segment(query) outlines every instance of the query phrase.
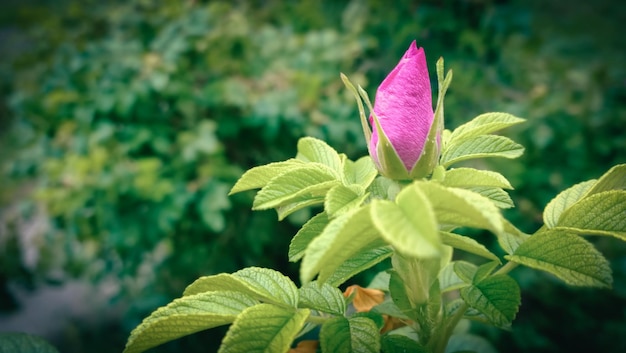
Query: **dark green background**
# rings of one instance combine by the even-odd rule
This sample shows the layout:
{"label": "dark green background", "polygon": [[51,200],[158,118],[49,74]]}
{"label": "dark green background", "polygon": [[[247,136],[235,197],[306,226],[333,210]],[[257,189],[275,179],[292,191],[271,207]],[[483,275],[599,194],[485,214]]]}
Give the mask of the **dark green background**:
{"label": "dark green background", "polygon": [[[542,209],[561,189],[600,175],[616,163],[626,163],[626,6],[620,1],[501,0],[399,1],[173,1],[128,1],[27,1],[0,4],[0,254],[1,322],[25,309],[20,293],[32,293],[69,282],[109,283],[105,303],[71,322],[49,339],[63,352],[121,352],[129,331],[155,308],[180,295],[185,286],[199,276],[255,265],[276,268],[297,278],[297,265],[286,262],[287,242],[309,214],[302,212],[278,224],[274,212],[249,212],[253,193],[225,196],[237,177],[249,167],[294,156],[297,138],[307,135],[317,136],[354,159],[366,153],[355,103],[338,78],[341,71],[373,93],[414,38],[425,49],[434,85],[434,62],[442,55],[455,75],[446,100],[446,127],[453,128],[485,111],[507,111],[529,121],[504,133],[527,147],[521,159],[484,161],[475,166],[493,168],[508,177],[516,188],[511,194],[518,207],[506,215],[528,233],[540,227]],[[490,339],[501,352],[626,352],[626,247],[616,239],[591,239],[611,261],[616,284],[612,290],[570,289],[548,275],[520,269],[513,272],[523,288],[523,303],[512,332],[503,332],[476,325],[473,329]],[[214,350],[222,332],[216,329],[154,349],[161,352]],[[496,247],[488,234],[476,233],[475,237]],[[31,232],[31,242],[24,243],[24,233]],[[109,308],[118,315],[102,315]]]}

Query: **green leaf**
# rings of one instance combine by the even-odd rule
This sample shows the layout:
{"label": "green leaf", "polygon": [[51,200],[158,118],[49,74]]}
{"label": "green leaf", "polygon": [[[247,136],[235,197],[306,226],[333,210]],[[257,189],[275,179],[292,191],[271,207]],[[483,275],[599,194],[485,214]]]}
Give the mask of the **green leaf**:
{"label": "green leaf", "polygon": [[401,187],[394,181],[382,176],[378,176],[373,182],[370,186],[368,190],[372,196],[372,198],[376,198],[386,200],[395,200],[396,195],[401,191]]}
{"label": "green leaf", "polygon": [[288,352],[293,340],[301,329],[310,313],[310,309],[296,309],[286,308],[270,304],[263,303],[249,308],[242,312],[232,324],[222,342],[219,353],[263,353]]}
{"label": "green leaf", "polygon": [[[444,267],[441,271],[439,275],[439,280],[440,288],[441,292],[446,292],[459,289],[468,285],[471,281],[465,281],[456,273],[455,268],[457,261],[450,263]],[[474,268],[475,272],[475,265],[471,264]]]}
{"label": "green leaf", "polygon": [[544,223],[548,228],[552,228],[556,226],[562,213],[583,197],[592,187],[596,182],[596,180],[590,180],[575,185],[563,191],[548,203],[544,210],[543,217]]}
{"label": "green leaf", "polygon": [[388,258],[393,254],[393,250],[388,246],[384,246],[371,249],[367,249],[358,253],[345,261],[337,267],[333,273],[328,277],[327,282],[333,286],[338,286],[342,284],[350,278],[355,275],[379,263]]}
{"label": "green leaf", "polygon": [[330,221],[326,212],[321,212],[313,217],[305,223],[292,239],[288,250],[289,261],[295,262],[301,259],[304,255],[306,248],[314,238],[321,234]]}
{"label": "green leaf", "polygon": [[477,266],[472,263],[465,261],[460,260],[453,262],[453,269],[455,273],[460,279],[469,284],[472,283],[477,270]]}
{"label": "green leaf", "polygon": [[445,232],[439,232],[443,244],[451,246],[455,248],[487,258],[496,261],[500,261],[498,257],[487,249],[485,246],[479,243],[475,240],[469,237],[453,233]]}
{"label": "green leaf", "polygon": [[502,249],[509,254],[513,254],[518,247],[522,243],[529,238],[529,235],[522,232],[507,220],[503,219],[504,230],[498,237],[498,242]]}
{"label": "green leaf", "polygon": [[274,178],[264,187],[257,194],[253,203],[253,210],[259,210],[268,209],[286,205],[295,202],[300,202],[325,196],[328,190],[339,183],[339,182],[330,170],[322,164],[312,163],[304,167],[294,169],[286,172]]}
{"label": "green leaf", "polygon": [[323,324],[320,331],[320,344],[323,352],[344,353],[379,353],[381,347],[379,330],[375,322],[366,317],[361,316],[348,319],[343,317],[332,318]]}
{"label": "green leaf", "polygon": [[393,302],[402,314],[414,320],[415,318],[415,310],[416,306],[414,306],[407,293],[402,277],[395,271],[391,271],[390,274],[389,288],[389,292]]}
{"label": "green leaf", "polygon": [[406,336],[402,335],[393,334],[383,335],[381,345],[383,353],[398,353],[403,352],[410,353],[428,353],[428,350],[416,341]]}
{"label": "green leaf", "polygon": [[440,163],[446,168],[455,163],[470,159],[491,157],[516,158],[522,155],[524,150],[523,146],[504,136],[492,135],[481,135],[464,139],[458,142],[451,142],[445,148],[442,154]]}
{"label": "green leaf", "polygon": [[373,222],[383,238],[399,252],[408,256],[425,258],[432,257],[437,257],[441,255],[441,242],[437,229],[437,222],[435,215],[428,199],[420,189],[414,184],[404,188],[398,195],[395,202],[383,200],[374,200],[371,205],[371,213]]}
{"label": "green leaf", "polygon": [[587,197],[579,201],[563,212],[557,224],[555,229],[566,229],[571,232],[579,234],[596,235],[607,235],[616,237],[626,242],[626,191],[618,190],[612,190],[598,193]]}
{"label": "green leaf", "polygon": [[243,191],[264,187],[271,179],[288,171],[305,166],[305,163],[299,160],[293,159],[288,159],[290,160],[272,163],[266,165],[255,167],[245,172],[231,189],[229,195]]}
{"label": "green leaf", "polygon": [[474,308],[486,316],[489,321],[494,325],[498,327],[508,327],[514,318],[521,302],[520,290],[515,280],[507,275],[494,275],[479,282],[460,290],[461,297],[470,307]]}
{"label": "green leaf", "polygon": [[476,335],[465,333],[461,333],[459,334],[455,334],[451,336],[446,349],[446,353],[461,353],[465,352],[482,353],[497,353],[497,350],[493,347],[489,341],[482,337]]}
{"label": "green leaf", "polygon": [[486,187],[491,187],[509,189],[513,189],[508,180],[501,174],[496,172],[485,170],[480,170],[472,168],[454,168],[445,172],[445,177],[442,183],[443,185],[451,187],[466,188],[479,186]]}
{"label": "green leaf", "polygon": [[509,260],[532,268],[549,272],[569,284],[575,286],[610,287],[612,282],[611,270],[608,261],[586,240],[576,235],[554,229],[537,233],[526,240],[516,249],[513,255],[505,256]]}
{"label": "green leaf", "polygon": [[307,162],[320,163],[330,168],[334,173],[335,178],[339,178],[343,170],[342,160],[338,153],[324,141],[311,137],[304,137],[298,140],[297,148],[298,152],[295,158]]}
{"label": "green leaf", "polygon": [[321,284],[314,281],[306,284],[299,290],[300,298],[299,307],[308,308],[327,313],[338,315],[344,315],[346,308],[346,304],[345,299],[341,291],[337,288],[325,283]]}
{"label": "green leaf", "polygon": [[0,333],[0,353],[58,353],[58,350],[44,339],[34,335],[23,333]]}
{"label": "green leaf", "polygon": [[347,186],[341,185],[337,185],[328,191],[324,204],[325,211],[332,217],[351,211],[359,207],[365,200],[369,196],[360,185],[353,185]]}
{"label": "green leaf", "polygon": [[365,188],[369,187],[378,174],[378,172],[370,156],[365,156],[360,158],[355,162],[348,160],[345,161],[344,166],[344,183],[347,185],[355,184]]}
{"label": "green leaf", "polygon": [[489,199],[493,202],[495,206],[502,209],[506,209],[514,207],[513,201],[507,192],[500,188],[494,187],[472,187],[468,189],[473,191]]}
{"label": "green leaf", "polygon": [[[292,200],[293,202],[285,205],[277,206],[276,211],[278,216],[278,220],[281,221],[291,214],[299,210],[307,207],[312,206],[323,204],[324,200],[324,196],[319,196],[308,198],[311,197],[307,195],[303,196],[303,200],[300,201],[296,200]],[[319,186],[324,188],[327,186],[323,186]]]}
{"label": "green leaf", "polygon": [[473,282],[476,283],[481,281],[488,277],[493,271],[501,263],[498,261],[491,261],[481,265],[477,268],[473,278]]}
{"label": "green leaf", "polygon": [[300,272],[302,283],[306,283],[312,280],[315,275],[319,273],[319,282],[325,282],[342,263],[363,250],[374,248],[382,245],[378,232],[372,224],[369,204],[354,212],[342,215],[334,219],[326,226],[321,234],[312,240],[307,248],[301,265]]}
{"label": "green leaf", "polygon": [[201,277],[195,281],[185,289],[184,295],[186,296],[209,291],[237,291],[249,295],[262,301],[296,307],[298,300],[298,290],[294,283],[286,276],[277,271],[269,269],[256,267],[248,267],[231,274],[221,274]]}
{"label": "green leaf", "polygon": [[491,230],[494,234],[500,234],[503,230],[503,223],[502,218],[498,209],[489,199],[477,193],[463,189],[446,187],[434,182],[428,182],[420,181],[416,183],[427,197],[435,211],[436,218],[440,225],[445,225],[466,226]]}
{"label": "green leaf", "polygon": [[166,306],[156,310],[132,331],[125,348],[124,353],[138,353],[166,342],[203,330],[232,323],[241,311],[258,304],[256,300],[245,294],[232,291],[214,291],[185,296],[174,300]]}
{"label": "green leaf", "polygon": [[515,125],[520,124],[526,120],[519,118],[507,113],[497,112],[491,112],[489,113],[481,114],[470,121],[456,128],[452,133],[450,138],[453,143],[462,140],[487,134]]}
{"label": "green leaf", "polygon": [[588,192],[585,196],[590,196],[594,194],[606,191],[615,190],[621,190],[626,189],[626,164],[621,164],[613,167],[602,176],[597,182]]}

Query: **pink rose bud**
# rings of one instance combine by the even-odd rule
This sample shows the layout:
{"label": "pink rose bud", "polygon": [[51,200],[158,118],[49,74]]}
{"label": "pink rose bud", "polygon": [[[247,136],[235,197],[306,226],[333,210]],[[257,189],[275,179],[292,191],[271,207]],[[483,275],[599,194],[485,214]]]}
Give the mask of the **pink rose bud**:
{"label": "pink rose bud", "polygon": [[389,178],[402,180],[420,178],[429,175],[437,164],[440,150],[439,141],[442,127],[442,123],[434,123],[431,89],[425,54],[422,48],[417,48],[414,40],[397,65],[384,80],[378,88],[374,106],[374,114],[370,115],[369,122],[372,128],[372,133],[368,148],[369,152],[380,172]]}

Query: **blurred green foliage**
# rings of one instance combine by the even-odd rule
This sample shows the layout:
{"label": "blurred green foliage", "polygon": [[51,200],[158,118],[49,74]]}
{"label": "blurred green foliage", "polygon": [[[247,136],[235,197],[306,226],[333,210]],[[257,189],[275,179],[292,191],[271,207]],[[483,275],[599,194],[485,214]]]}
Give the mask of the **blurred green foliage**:
{"label": "blurred green foliage", "polygon": [[[227,197],[228,190],[241,173],[252,166],[292,157],[297,139],[307,134],[323,139],[352,158],[366,153],[354,103],[338,78],[341,71],[374,95],[376,87],[414,39],[425,49],[433,74],[435,59],[442,55],[455,74],[446,102],[446,126],[454,127],[485,111],[506,111],[528,119],[524,126],[505,132],[528,149],[519,161],[484,161],[507,176],[517,189],[512,195],[518,207],[507,215],[524,230],[537,228],[543,207],[559,191],[579,181],[597,177],[614,164],[626,161],[626,38],[614,29],[626,22],[626,8],[617,1],[575,2],[503,0],[436,0],[386,2],[370,0],[344,2],[218,1],[69,1],[38,1],[2,5],[0,44],[4,57],[0,63],[0,208],[0,280],[32,283],[78,277],[96,280],[112,276],[122,283],[121,297],[131,298],[134,304],[120,338],[154,308],[168,302],[198,276],[257,265],[293,273],[296,265],[286,263],[287,242],[307,213],[278,224],[272,212],[250,212],[251,193]],[[616,283],[614,292],[570,290],[546,276],[520,271],[517,275],[528,295],[512,333],[483,331],[506,352],[557,352],[568,343],[571,351],[599,350],[608,338],[614,348],[626,346],[624,338],[614,333],[626,330],[626,313],[609,311],[626,305],[626,249],[610,239],[595,242],[612,261]],[[43,224],[38,236],[27,241],[18,236],[27,224]],[[598,329],[584,346],[578,340],[592,322]],[[578,300],[563,304],[570,297],[584,298],[589,310],[579,311]],[[175,343],[165,349],[183,349]],[[103,346],[102,351],[122,348]]]}

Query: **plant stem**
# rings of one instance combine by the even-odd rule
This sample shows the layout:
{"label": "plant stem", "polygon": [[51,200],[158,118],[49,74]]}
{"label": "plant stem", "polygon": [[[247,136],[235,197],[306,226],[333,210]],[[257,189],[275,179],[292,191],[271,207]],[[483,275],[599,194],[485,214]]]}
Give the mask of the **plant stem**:
{"label": "plant stem", "polygon": [[518,266],[518,264],[513,262],[508,262],[492,275],[499,275],[506,274]]}
{"label": "plant stem", "polygon": [[314,315],[310,315],[306,320],[306,321],[314,324],[321,325],[330,319],[332,317],[325,317]]}

